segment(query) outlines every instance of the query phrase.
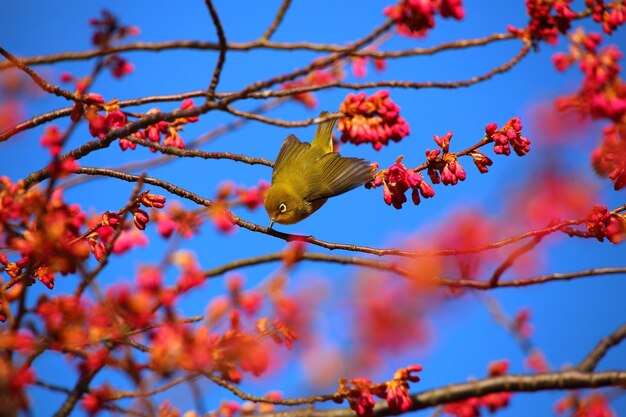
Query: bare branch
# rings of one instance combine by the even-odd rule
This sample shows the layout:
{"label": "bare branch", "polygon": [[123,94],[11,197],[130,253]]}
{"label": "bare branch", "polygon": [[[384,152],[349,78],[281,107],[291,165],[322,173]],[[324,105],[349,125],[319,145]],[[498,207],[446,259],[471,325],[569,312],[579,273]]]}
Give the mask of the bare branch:
{"label": "bare branch", "polygon": [[513,264],[518,258],[532,250],[538,245],[543,236],[537,235],[529,242],[513,251],[504,261],[494,272],[489,280],[490,286],[497,286],[498,281],[504,272],[513,265]]}
{"label": "bare branch", "polygon": [[210,85],[207,91],[207,100],[211,99],[214,95],[225,60],[227,48],[227,44],[222,25],[216,10],[211,0],[204,0],[209,10],[213,23],[214,23],[219,41],[219,54]]}
{"label": "bare branch", "polygon": [[271,398],[264,396],[257,396],[245,393],[235,385],[228,382],[207,372],[203,372],[204,376],[218,385],[228,390],[238,397],[247,401],[268,403],[272,404],[293,406],[295,405],[310,404],[329,401],[338,398],[336,394],[316,395],[308,397],[280,399]]}
{"label": "bare branch", "polygon": [[610,335],[602,339],[588,355],[576,368],[582,372],[592,372],[600,361],[608,351],[610,349],[618,344],[626,338],[626,324],[625,323]]}
{"label": "bare branch", "polygon": [[111,394],[107,399],[113,400],[117,400],[127,398],[132,398],[149,397],[154,395],[165,391],[182,383],[194,380],[201,376],[197,374],[191,374],[173,380],[168,383],[154,389],[146,391],[118,391]]}
{"label": "bare branch", "polygon": [[[88,60],[97,57],[111,55],[129,51],[158,52],[165,50],[187,49],[192,50],[220,50],[219,43],[213,42],[186,40],[178,40],[176,41],[154,42],[134,42],[121,45],[114,45],[104,49],[98,49],[76,52],[68,52],[19,58],[26,65],[39,65],[70,61]],[[370,50],[354,51],[351,55],[362,56],[369,56],[379,58],[396,58],[423,55],[430,55],[440,52],[477,46],[484,46],[494,42],[513,39],[514,35],[510,33],[497,33],[485,37],[447,42],[433,47],[411,49],[385,52]],[[268,49],[282,51],[307,50],[316,52],[337,53],[345,51],[346,45],[319,44],[307,42],[270,42],[261,39],[253,42],[233,43],[228,43],[226,48],[230,51],[249,51],[255,49]],[[12,66],[10,62],[0,62],[0,71],[8,69]]]}
{"label": "bare branch", "polygon": [[43,90],[51,94],[62,97],[72,101],[77,99],[75,95],[68,91],[64,90],[57,86],[54,86],[47,82],[34,71],[21,61],[3,48],[0,46],[0,53],[12,63],[16,67],[24,72]]}
{"label": "bare branch", "polygon": [[259,41],[265,41],[269,40],[272,35],[273,35],[284,18],[285,14],[291,3],[291,0],[284,0],[280,7],[274,19],[271,24],[268,28],[259,39]]}

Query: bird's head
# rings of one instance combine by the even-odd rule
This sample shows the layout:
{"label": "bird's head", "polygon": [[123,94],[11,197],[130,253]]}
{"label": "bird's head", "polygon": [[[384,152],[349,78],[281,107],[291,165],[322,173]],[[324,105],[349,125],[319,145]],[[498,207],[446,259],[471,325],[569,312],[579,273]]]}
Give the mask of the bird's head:
{"label": "bird's head", "polygon": [[279,185],[274,185],[267,192],[264,203],[265,208],[270,218],[270,228],[274,222],[282,224],[293,224],[303,219],[306,215],[306,211],[304,207],[305,203],[303,199],[298,197],[295,193],[286,187]]}

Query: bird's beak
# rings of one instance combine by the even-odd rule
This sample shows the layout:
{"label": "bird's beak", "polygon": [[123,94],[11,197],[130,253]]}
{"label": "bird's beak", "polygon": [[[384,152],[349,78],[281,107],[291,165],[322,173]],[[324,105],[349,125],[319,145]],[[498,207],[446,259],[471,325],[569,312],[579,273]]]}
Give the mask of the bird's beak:
{"label": "bird's beak", "polygon": [[275,218],[271,218],[270,220],[269,227],[271,229],[275,221]]}

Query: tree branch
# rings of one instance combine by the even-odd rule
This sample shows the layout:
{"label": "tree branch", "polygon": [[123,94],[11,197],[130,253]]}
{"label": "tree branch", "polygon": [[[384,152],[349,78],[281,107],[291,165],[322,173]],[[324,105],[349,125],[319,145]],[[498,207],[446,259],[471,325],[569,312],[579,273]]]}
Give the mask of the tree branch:
{"label": "tree branch", "polygon": [[[213,42],[182,40],[176,41],[152,42],[133,42],[122,45],[116,45],[103,49],[98,49],[25,57],[19,59],[26,65],[39,65],[70,61],[88,60],[97,57],[111,55],[129,51],[158,52],[166,50],[186,49],[193,50],[219,50],[219,43]],[[477,46],[484,46],[493,42],[513,39],[516,37],[510,33],[497,33],[485,37],[447,42],[431,47],[410,49],[386,52],[370,50],[354,51],[351,55],[362,56],[368,56],[378,58],[396,58],[421,55],[431,55],[440,52]],[[233,42],[227,44],[227,50],[232,51],[240,51],[244,52],[256,49],[267,49],[283,51],[306,50],[317,52],[336,53],[345,51],[346,45],[320,44],[308,42],[271,42],[260,39],[256,41],[237,43]],[[8,69],[12,66],[10,62],[0,62],[0,71]]]}
{"label": "tree branch", "polygon": [[[560,230],[567,226],[585,223],[586,219],[577,219],[565,221],[552,226],[519,234],[497,242],[471,248],[437,250],[433,251],[409,251],[392,248],[377,248],[324,241],[311,236],[294,235],[285,233],[246,221],[240,217],[234,215],[233,220],[235,224],[251,231],[266,234],[287,241],[302,241],[331,250],[345,250],[373,254],[379,256],[398,256],[414,258],[421,257],[446,256],[453,256],[464,254],[475,253],[498,248],[531,237],[552,233]],[[202,206],[211,207],[213,202],[194,193],[160,179],[145,177],[144,182],[161,188],[173,194],[189,200]],[[129,182],[135,182],[139,180],[140,176],[120,172],[104,168],[78,167],[75,173],[87,175],[106,176],[123,180]],[[559,274],[560,279],[572,279],[566,274]],[[526,282],[521,281],[516,286],[530,285]],[[545,275],[536,279],[540,280],[545,279]],[[619,208],[624,209],[626,205]]]}
{"label": "tree branch", "polygon": [[268,41],[275,32],[280,24],[283,20],[286,13],[291,3],[291,0],[284,0],[280,7],[274,19],[270,25],[267,29],[259,39],[259,41]]}
{"label": "tree branch", "polygon": [[600,361],[608,351],[610,349],[618,344],[626,338],[626,324],[623,324],[610,335],[602,339],[588,355],[576,368],[582,372],[592,372]]}
{"label": "tree branch", "polygon": [[210,0],[205,0],[205,4],[209,10],[213,23],[214,23],[219,41],[219,53],[217,62],[215,67],[210,85],[207,91],[207,101],[213,98],[225,60],[227,48],[227,43],[221,22],[212,1]]}

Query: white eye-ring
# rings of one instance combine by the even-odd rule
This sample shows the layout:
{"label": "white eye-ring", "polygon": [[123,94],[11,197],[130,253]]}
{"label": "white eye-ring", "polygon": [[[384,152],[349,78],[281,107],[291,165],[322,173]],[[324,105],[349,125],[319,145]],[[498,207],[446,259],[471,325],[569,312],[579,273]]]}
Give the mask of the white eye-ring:
{"label": "white eye-ring", "polygon": [[285,204],[283,203],[281,203],[278,208],[280,213],[282,213],[286,212],[287,208]]}

